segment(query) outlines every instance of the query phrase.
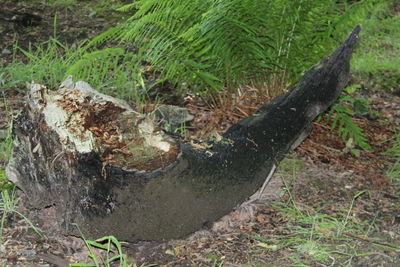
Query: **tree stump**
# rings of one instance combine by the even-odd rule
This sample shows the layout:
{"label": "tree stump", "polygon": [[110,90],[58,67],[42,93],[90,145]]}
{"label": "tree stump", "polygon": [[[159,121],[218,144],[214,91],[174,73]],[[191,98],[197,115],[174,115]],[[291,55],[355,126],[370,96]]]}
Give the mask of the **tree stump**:
{"label": "tree stump", "polygon": [[11,158],[6,169],[7,177],[24,192],[31,206],[40,210],[50,207],[54,207],[56,228],[66,234],[79,234],[70,223],[77,223],[87,238],[97,238],[104,235],[113,235],[122,240],[130,241],[147,240],[161,240],[183,237],[230,212],[234,207],[243,202],[260,188],[272,167],[279,162],[290,149],[298,145],[308,134],[314,118],[329,107],[337,99],[348,79],[350,58],[360,30],[358,25],[346,41],[332,54],[310,69],[294,89],[263,106],[253,115],[244,119],[230,128],[219,142],[208,142],[195,145],[179,142],[158,129],[151,114],[139,114],[125,102],[99,93],[83,82],[74,83],[70,80],[65,81],[57,91],[48,91],[45,86],[32,83],[25,108],[15,121],[13,130],[14,144]]}

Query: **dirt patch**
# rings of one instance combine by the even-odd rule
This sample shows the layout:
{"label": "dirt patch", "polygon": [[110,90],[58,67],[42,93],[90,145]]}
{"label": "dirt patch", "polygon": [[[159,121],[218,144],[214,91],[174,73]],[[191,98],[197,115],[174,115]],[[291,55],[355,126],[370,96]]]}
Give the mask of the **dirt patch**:
{"label": "dirt patch", "polygon": [[107,13],[107,17],[98,13],[84,1],[80,1],[72,6],[52,6],[44,1],[24,1],[4,0],[1,3],[0,18],[0,64],[6,65],[13,59],[13,46],[16,44],[24,50],[28,50],[31,45],[36,45],[46,41],[55,36],[60,42],[70,44],[79,43],[83,40],[90,39],[119,21],[121,14],[111,10]]}

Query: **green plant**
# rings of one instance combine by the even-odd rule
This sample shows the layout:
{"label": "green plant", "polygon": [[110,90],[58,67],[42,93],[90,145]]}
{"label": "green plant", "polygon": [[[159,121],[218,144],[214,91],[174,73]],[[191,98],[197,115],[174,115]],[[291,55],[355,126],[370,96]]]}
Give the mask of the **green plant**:
{"label": "green plant", "polygon": [[[8,88],[16,86],[21,87],[25,87],[25,83],[33,81],[44,84],[51,89],[57,88],[61,81],[72,75],[74,81],[81,80],[88,82],[91,86],[104,93],[126,99],[133,99],[138,103],[144,102],[147,97],[147,91],[139,64],[140,60],[136,54],[126,51],[120,48],[107,48],[101,51],[87,52],[86,48],[79,44],[74,44],[70,46],[61,43],[57,38],[56,30],[57,26],[57,18],[54,16],[54,36],[47,41],[36,46],[25,50],[15,45],[13,50],[14,54],[14,60],[6,67],[1,66],[0,77],[0,83],[3,87]],[[15,55],[20,52],[26,57],[24,60],[17,60]]]}
{"label": "green plant", "polygon": [[8,127],[6,130],[0,129],[0,162],[7,162],[11,154],[12,145],[13,141],[12,136],[12,125],[13,121],[12,118],[7,101],[7,100],[3,93],[3,99],[5,108],[6,118],[8,123]]}
{"label": "green plant", "polygon": [[4,169],[0,169],[0,191],[8,190],[13,189],[14,189],[15,186],[11,184],[10,183],[8,179],[7,179],[5,175],[5,171]]}
{"label": "green plant", "polygon": [[147,90],[140,66],[140,60],[139,56],[119,48],[107,48],[102,50],[98,50],[88,53],[83,54],[83,56],[70,65],[64,76],[72,75],[75,81],[78,80],[83,80],[91,84],[93,87],[102,92],[126,99],[133,99],[138,104],[145,102],[147,98]]}
{"label": "green plant", "polygon": [[385,153],[389,158],[393,160],[392,166],[390,168],[386,173],[389,179],[397,183],[400,183],[400,135],[399,133],[395,135],[395,140],[393,146]]}
{"label": "green plant", "polygon": [[17,206],[18,200],[16,197],[16,192],[13,188],[10,195],[10,190],[3,190],[0,192],[1,196],[0,205],[1,220],[0,227],[0,235],[1,241],[0,243],[2,243],[2,235],[1,233],[4,227],[4,224],[7,217],[11,214],[16,214],[21,217],[22,217],[25,222],[40,236],[43,236],[42,232],[25,216],[20,212],[18,211]]}
{"label": "green plant", "polygon": [[356,74],[357,79],[362,81],[366,88],[371,89],[380,89],[392,91],[397,90],[400,79],[400,58],[398,55],[400,52],[400,14],[392,11],[390,7],[390,1],[385,1],[376,7],[371,14],[370,18],[363,23],[363,29],[360,35],[359,48],[355,53],[352,59],[351,66],[352,71]]}
{"label": "green plant", "polygon": [[5,83],[5,73],[3,65],[0,63],[0,86],[3,87]]}
{"label": "green plant", "polygon": [[77,0],[47,0],[48,4],[55,8],[68,8],[74,5],[76,5],[77,1]]}
{"label": "green plant", "polygon": [[48,88],[52,89],[56,88],[64,76],[68,66],[75,60],[81,56],[81,51],[78,49],[73,49],[64,45],[54,38],[50,38],[50,40],[33,48],[31,46],[27,51],[17,46],[14,47],[14,54],[19,51],[27,58],[27,63],[24,63],[16,59],[5,68],[6,77],[4,87],[6,88],[16,86],[24,87],[26,82],[36,81],[34,82],[45,84]]}
{"label": "green plant", "polygon": [[400,14],[391,14],[387,1],[378,5],[372,13],[371,16],[363,25],[363,30],[360,35],[360,46],[358,51],[356,51],[352,62],[352,70],[356,72],[375,72],[384,70],[385,71],[398,71],[400,67],[400,58],[397,56],[400,49],[400,28]]}
{"label": "green plant", "polygon": [[[290,260],[293,266],[309,266],[303,264],[307,263],[313,265],[332,265],[337,264],[343,267],[342,263],[351,262],[353,257],[363,255],[356,251],[357,240],[347,236],[352,234],[366,236],[370,227],[367,223],[353,220],[352,215],[356,200],[366,193],[366,191],[362,191],[354,195],[351,201],[348,210],[344,209],[337,212],[336,216],[329,215],[324,212],[327,207],[314,208],[304,204],[296,200],[294,190],[287,187],[286,177],[283,179],[287,201],[283,202],[273,202],[268,204],[280,212],[280,216],[286,219],[287,221],[281,230],[285,234],[273,233],[269,233],[267,238],[256,235],[251,237],[255,240],[255,252],[259,249],[266,250],[271,252],[281,250],[285,252],[285,258]],[[295,175],[292,179],[296,179]],[[280,262],[273,262],[277,264]]]}
{"label": "green plant", "polygon": [[188,128],[189,129],[193,129],[196,127],[189,126],[184,123],[182,123],[178,126],[180,127],[174,127],[169,123],[168,122],[165,126],[166,131],[173,132],[174,134],[178,134],[179,136],[186,137]]}
{"label": "green plant", "polygon": [[348,210],[346,216],[341,222],[341,224],[337,231],[337,236],[341,236],[349,221],[350,216],[354,206],[355,202],[359,197],[368,192],[369,191],[363,190],[354,195],[352,199]]}
{"label": "green plant", "polygon": [[[86,246],[89,252],[87,256],[88,260],[88,263],[74,263],[69,265],[72,267],[95,267],[104,266],[106,267],[115,266],[114,263],[118,263],[120,267],[126,267],[133,266],[133,264],[123,252],[122,249],[123,242],[118,241],[114,236],[106,236],[98,239],[94,241],[86,240],[83,235],[80,229],[76,224],[71,224],[77,227]],[[96,253],[95,249],[100,249],[99,253]],[[106,253],[102,255],[101,252],[105,252]],[[156,266],[154,265],[146,265],[149,266]]]}
{"label": "green plant", "polygon": [[[256,246],[266,250],[274,251],[281,250],[290,251],[287,256],[294,264],[304,263],[305,259],[324,264],[335,262],[336,255],[343,253],[349,249],[352,245],[349,238],[336,235],[337,230],[343,225],[340,219],[325,214],[320,210],[305,206],[298,203],[296,207],[280,203],[273,203],[273,205],[289,219],[285,227],[287,234],[283,235],[271,235],[267,238],[256,236],[252,236],[257,241]],[[346,231],[352,232],[358,230],[352,222],[351,226],[346,224]],[[298,206],[302,206],[302,212],[299,213]]]}
{"label": "green plant", "polygon": [[26,63],[16,59],[0,72],[0,81],[5,89],[16,86],[21,87],[25,87],[25,83],[33,81],[44,84],[51,89],[55,89],[68,75],[72,75],[74,81],[83,80],[87,82],[94,88],[104,93],[125,99],[133,100],[137,103],[144,103],[147,99],[147,93],[148,89],[145,84],[140,67],[138,64],[139,60],[137,55],[125,51],[120,48],[110,48],[100,51],[95,51],[91,53],[85,53],[85,49],[80,46],[68,46],[63,44],[56,39],[52,38],[50,40],[35,47],[24,50],[15,45],[14,52],[20,51],[26,58]]}
{"label": "green plant", "polygon": [[287,2],[267,0],[259,1],[250,1],[234,0],[226,1],[208,0],[187,2],[182,0],[176,1],[140,0],[124,6],[120,10],[134,13],[127,21],[99,35],[90,42],[88,47],[94,47],[107,41],[120,41],[134,44],[143,56],[143,60],[150,62],[155,68],[161,71],[162,80],[167,79],[182,89],[187,85],[193,90],[199,93],[211,93],[226,88],[232,91],[239,85],[265,81],[266,76],[283,71],[285,77],[295,80],[308,68],[336,46],[338,41],[357,23],[361,23],[378,1],[358,1],[350,5],[347,1],[336,1],[324,0],[314,1],[308,0]]}
{"label": "green plant", "polygon": [[[364,115],[367,113],[371,112],[369,106],[369,101],[363,98],[358,98],[347,95],[341,95],[338,99],[334,105],[330,107],[326,115],[327,121],[331,124],[330,129],[332,133],[336,128],[339,136],[346,145],[347,149],[348,149],[353,153],[357,155],[359,152],[353,148],[353,144],[365,150],[371,150],[371,146],[369,145],[367,140],[363,133],[361,128],[354,122],[352,118],[355,114]],[[361,86],[357,85],[353,85],[348,87],[344,89],[344,94],[350,94],[355,92]],[[352,107],[352,109],[348,108],[349,103]]]}

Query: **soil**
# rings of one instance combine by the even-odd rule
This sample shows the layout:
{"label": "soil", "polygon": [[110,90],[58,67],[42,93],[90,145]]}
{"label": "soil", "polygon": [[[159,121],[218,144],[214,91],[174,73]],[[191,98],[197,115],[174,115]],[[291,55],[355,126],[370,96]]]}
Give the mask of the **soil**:
{"label": "soil", "polygon": [[[350,221],[369,226],[368,237],[352,232],[345,232],[341,235],[351,240],[355,251],[362,251],[349,262],[341,262],[339,257],[330,262],[330,266],[400,266],[400,202],[399,185],[388,179],[386,172],[393,163],[384,153],[393,143],[393,138],[400,125],[400,97],[386,92],[372,92],[366,88],[360,94],[371,101],[372,109],[378,112],[378,117],[357,116],[355,120],[360,125],[372,147],[371,151],[358,150],[358,155],[347,148],[334,132],[330,132],[330,125],[323,119],[315,123],[310,136],[282,162],[266,190],[258,201],[247,203],[212,225],[184,239],[161,243],[143,242],[136,244],[124,244],[123,248],[136,265],[147,264],[157,264],[161,266],[227,266],[293,266],[292,254],[293,249],[290,245],[279,249],[265,249],[266,239],[282,240],[292,234],[294,217],[283,211],[277,203],[296,203],[296,209],[302,213],[312,214],[316,211],[332,218],[340,218],[347,211],[355,195],[360,194],[351,210]],[[23,49],[52,37],[54,16],[57,15],[59,37],[68,42],[76,42],[94,36],[116,21],[96,15],[89,17],[84,9],[52,8],[42,2],[3,0],[0,12],[0,63],[6,66],[12,59],[12,47],[16,39]],[[53,235],[38,236],[19,214],[12,213],[5,216],[0,247],[0,263],[6,266],[66,266],[73,262],[84,262],[88,252],[82,239],[77,237]],[[221,108],[212,108],[205,106],[197,99],[186,101],[188,110],[196,117],[192,125],[201,130],[187,132],[188,138],[207,138],[210,132],[221,133],[240,119],[249,115],[266,99],[256,98],[251,92],[249,95]],[[16,113],[23,104],[24,91],[19,88],[7,91],[8,107]],[[321,262],[311,260],[309,255],[304,254],[299,260],[305,266],[326,266]],[[0,116],[0,131],[6,129],[9,123],[4,116]],[[21,214],[30,215],[22,200],[17,209]],[[6,105],[0,104],[1,114],[6,114]],[[1,168],[6,162],[0,162]]]}

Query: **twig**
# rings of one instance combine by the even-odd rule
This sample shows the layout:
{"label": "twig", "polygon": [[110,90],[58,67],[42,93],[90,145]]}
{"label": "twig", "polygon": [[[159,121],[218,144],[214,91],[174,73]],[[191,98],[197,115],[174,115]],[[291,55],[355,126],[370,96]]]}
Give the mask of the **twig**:
{"label": "twig", "polygon": [[330,131],[330,127],[320,123],[316,122],[314,122],[314,124],[326,129],[329,129]]}
{"label": "twig", "polygon": [[341,153],[342,155],[343,151],[333,148],[330,147],[319,143],[315,142],[311,140],[309,140],[311,143],[319,146],[326,149],[326,150],[330,150],[334,152]]}
{"label": "twig", "polygon": [[261,188],[261,190],[259,192],[258,199],[260,199],[266,187],[271,179],[274,172],[275,172],[276,166],[277,165],[273,164],[272,168],[269,173]]}
{"label": "twig", "polygon": [[56,155],[52,161],[50,165],[50,169],[54,169],[54,165],[56,160],[57,160],[65,154],[65,151],[62,151]]}
{"label": "twig", "polygon": [[276,168],[276,166],[274,163],[267,177],[259,191],[252,195],[249,200],[241,204],[242,207],[254,202],[260,199],[262,195],[265,190],[266,187],[271,179],[274,172]]}
{"label": "twig", "polygon": [[38,257],[49,263],[53,264],[59,267],[66,267],[70,266],[70,263],[66,260],[62,258],[52,254],[38,254]]}

